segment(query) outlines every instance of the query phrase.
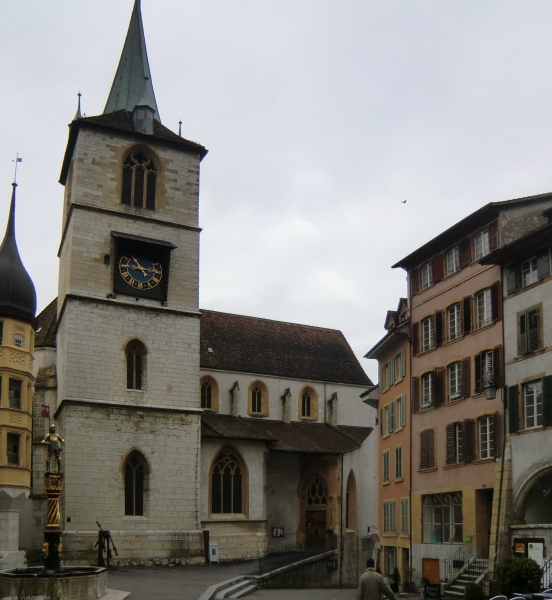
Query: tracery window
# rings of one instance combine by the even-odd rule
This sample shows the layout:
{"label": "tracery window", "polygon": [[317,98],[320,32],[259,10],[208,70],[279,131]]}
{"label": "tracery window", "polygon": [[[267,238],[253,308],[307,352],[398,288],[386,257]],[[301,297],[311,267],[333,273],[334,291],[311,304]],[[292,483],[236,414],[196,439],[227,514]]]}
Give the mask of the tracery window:
{"label": "tracery window", "polygon": [[462,506],[462,495],[458,493],[451,494],[436,494],[423,496],[423,543],[462,543],[463,539]]}
{"label": "tracery window", "polygon": [[155,206],[156,184],[157,173],[153,162],[149,156],[142,151],[137,151],[129,154],[123,165],[122,192],[121,203],[132,206],[154,210]]}
{"label": "tracery window", "polygon": [[201,386],[201,408],[208,409],[212,409],[212,387],[210,382],[204,381]]}
{"label": "tracery window", "polygon": [[211,512],[214,514],[235,514],[244,512],[243,501],[243,495],[244,478],[241,466],[236,455],[229,449],[220,453],[213,466],[211,477]]}
{"label": "tracery window", "polygon": [[262,390],[258,387],[254,387],[252,391],[252,412],[257,413],[262,413]]}
{"label": "tracery window", "polygon": [[325,506],[327,503],[327,499],[328,493],[327,486],[324,480],[319,477],[315,477],[311,482],[308,487],[307,492],[307,506]]}
{"label": "tracery window", "polygon": [[309,393],[305,392],[302,396],[302,416],[305,417],[311,417],[311,397]]}
{"label": "tracery window", "polygon": [[145,468],[145,460],[141,453],[137,451],[133,451],[127,459],[124,471],[125,495],[125,515],[130,516],[144,516],[144,486],[146,469]]}
{"label": "tracery window", "polygon": [[133,340],[126,346],[127,378],[127,389],[141,390],[143,388],[145,369],[146,348],[139,340]]}

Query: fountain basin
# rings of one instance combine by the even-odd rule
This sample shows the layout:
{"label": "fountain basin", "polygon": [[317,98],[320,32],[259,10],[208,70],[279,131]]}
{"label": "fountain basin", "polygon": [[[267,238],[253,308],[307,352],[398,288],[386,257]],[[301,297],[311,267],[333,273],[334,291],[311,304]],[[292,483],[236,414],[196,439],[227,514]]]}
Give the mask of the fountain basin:
{"label": "fountain basin", "polygon": [[49,581],[52,576],[57,579],[63,600],[96,600],[102,598],[107,592],[107,569],[98,567],[64,567],[53,575],[46,573],[43,567],[31,567],[25,568],[0,571],[0,585],[8,597],[11,595],[16,597],[16,590],[21,581],[32,584],[33,594],[44,595]]}

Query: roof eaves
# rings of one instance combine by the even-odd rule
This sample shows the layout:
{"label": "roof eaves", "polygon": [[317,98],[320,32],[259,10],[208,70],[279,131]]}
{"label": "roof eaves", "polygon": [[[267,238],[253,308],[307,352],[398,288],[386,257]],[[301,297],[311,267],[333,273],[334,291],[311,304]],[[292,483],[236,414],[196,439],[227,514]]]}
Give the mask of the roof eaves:
{"label": "roof eaves", "polygon": [[[481,265],[492,264],[501,264],[506,261],[509,261],[511,257],[511,253],[528,245],[534,240],[536,246],[544,241],[548,241],[548,237],[552,232],[552,223],[547,223],[529,232],[523,236],[504,246],[494,251],[487,255],[479,261]],[[517,252],[515,258],[521,258]],[[541,240],[541,235],[544,240]]]}

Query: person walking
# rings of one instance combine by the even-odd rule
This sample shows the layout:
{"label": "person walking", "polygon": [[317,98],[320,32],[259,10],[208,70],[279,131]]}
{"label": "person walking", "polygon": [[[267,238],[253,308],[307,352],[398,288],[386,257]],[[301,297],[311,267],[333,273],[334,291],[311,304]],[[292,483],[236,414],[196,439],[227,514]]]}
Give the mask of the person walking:
{"label": "person walking", "polygon": [[367,561],[367,569],[360,577],[357,589],[356,600],[381,600],[382,593],[390,600],[397,600],[395,595],[385,581],[384,577],[375,570],[375,565],[374,560],[370,558]]}

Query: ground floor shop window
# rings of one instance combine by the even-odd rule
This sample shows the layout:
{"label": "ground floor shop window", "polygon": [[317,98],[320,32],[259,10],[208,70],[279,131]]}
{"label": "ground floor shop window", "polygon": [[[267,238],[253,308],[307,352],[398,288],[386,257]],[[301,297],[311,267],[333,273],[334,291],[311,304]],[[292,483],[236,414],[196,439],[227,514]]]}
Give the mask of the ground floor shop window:
{"label": "ground floor shop window", "polygon": [[423,496],[423,543],[462,543],[463,537],[462,512],[462,496],[459,492],[450,494],[436,494]]}

